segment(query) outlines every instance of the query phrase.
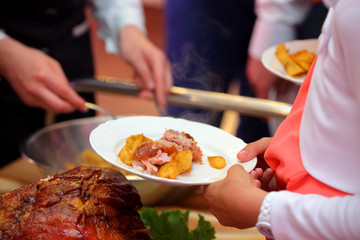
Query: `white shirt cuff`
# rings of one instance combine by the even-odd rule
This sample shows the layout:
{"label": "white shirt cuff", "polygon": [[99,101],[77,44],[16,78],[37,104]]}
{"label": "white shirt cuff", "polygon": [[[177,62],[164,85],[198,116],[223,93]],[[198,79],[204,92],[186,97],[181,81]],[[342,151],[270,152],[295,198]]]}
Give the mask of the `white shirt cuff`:
{"label": "white shirt cuff", "polygon": [[8,37],[8,36],[4,31],[0,29],[0,41],[3,40],[3,39]]}
{"label": "white shirt cuff", "polygon": [[103,0],[94,0],[95,8],[94,17],[98,19],[99,25],[98,31],[99,37],[105,41],[105,48],[107,52],[112,53],[119,53],[119,31],[124,27],[130,25],[137,27],[141,31],[145,34],[146,33],[144,12],[143,11],[143,6],[139,0],[113,0],[109,1]]}
{"label": "white shirt cuff", "polygon": [[261,206],[260,213],[257,220],[256,226],[260,233],[262,233],[266,238],[270,239],[274,239],[274,238],[271,227],[271,210],[272,202],[274,195],[278,193],[276,192],[269,192],[263,201],[263,202]]}

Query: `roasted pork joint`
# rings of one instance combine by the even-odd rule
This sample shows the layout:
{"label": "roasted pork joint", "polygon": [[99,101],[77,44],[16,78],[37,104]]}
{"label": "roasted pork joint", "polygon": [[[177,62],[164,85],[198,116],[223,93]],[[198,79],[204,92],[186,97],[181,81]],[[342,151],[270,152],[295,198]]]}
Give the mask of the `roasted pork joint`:
{"label": "roasted pork joint", "polygon": [[72,239],[105,239],[109,240],[116,239],[150,239],[138,212],[142,205],[140,197],[135,187],[118,171],[108,168],[86,167],[79,167],[53,176],[34,184],[17,189],[0,197],[0,239]]}

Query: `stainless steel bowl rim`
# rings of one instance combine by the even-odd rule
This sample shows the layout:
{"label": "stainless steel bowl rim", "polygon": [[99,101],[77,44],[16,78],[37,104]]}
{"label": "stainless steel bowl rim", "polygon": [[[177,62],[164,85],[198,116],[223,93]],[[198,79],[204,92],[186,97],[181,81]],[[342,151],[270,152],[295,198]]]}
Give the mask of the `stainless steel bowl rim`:
{"label": "stainless steel bowl rim", "polygon": [[[60,129],[68,126],[74,124],[79,124],[79,125],[87,123],[93,123],[95,122],[100,124],[112,119],[113,118],[109,116],[105,116],[103,117],[92,117],[70,120],[65,121],[57,123],[56,123],[46,126],[43,128],[38,130],[32,134],[20,145],[20,149],[21,155],[24,159],[33,164],[37,165],[42,168],[52,171],[57,171],[57,169],[54,169],[47,165],[36,161],[26,154],[26,144],[33,139],[35,139],[39,136],[45,134],[45,133],[56,129]],[[126,176],[129,180],[134,181],[144,181],[145,179],[135,175],[128,175],[130,176]],[[119,118],[124,116],[115,116]]]}

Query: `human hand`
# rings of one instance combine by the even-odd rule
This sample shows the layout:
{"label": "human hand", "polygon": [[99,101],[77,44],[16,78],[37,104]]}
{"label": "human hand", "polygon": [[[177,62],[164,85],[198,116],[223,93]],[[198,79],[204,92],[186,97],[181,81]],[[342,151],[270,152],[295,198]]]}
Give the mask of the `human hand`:
{"label": "human hand", "polygon": [[258,187],[260,187],[264,190],[268,191],[272,191],[276,189],[276,184],[274,176],[274,170],[270,168],[264,159],[264,154],[266,150],[270,144],[272,138],[268,137],[269,138],[263,138],[257,141],[247,144],[237,155],[240,162],[246,162],[256,157],[258,160],[256,168],[252,171],[250,173]]}
{"label": "human hand", "polygon": [[229,226],[239,228],[241,229],[255,226],[260,210],[261,205],[267,193],[256,186],[254,179],[245,171],[241,165],[236,164],[228,170],[227,175],[224,179],[213,183],[207,186],[204,186],[204,196],[209,205],[211,213],[218,219],[219,223],[225,226]]}
{"label": "human hand", "polygon": [[268,192],[271,191],[275,191],[276,189],[276,183],[275,172],[273,169],[269,168],[267,168],[264,170],[261,168],[255,168],[254,170],[250,172],[250,175],[254,180],[257,186],[258,187]]}
{"label": "human hand", "polygon": [[263,164],[257,166],[267,168],[268,166],[265,161],[264,158],[264,154],[267,149],[271,143],[272,139],[271,137],[265,137],[258,140],[256,141],[248,144],[237,154],[237,158],[238,158],[240,162],[246,162],[251,160],[255,158],[256,156],[258,159],[258,164]]}
{"label": "human hand", "polygon": [[261,61],[252,57],[249,57],[247,61],[246,69],[246,73],[250,83],[253,87],[255,91],[256,97],[261,98],[267,99],[269,94],[270,89],[274,86],[275,86],[278,79],[277,77],[264,67]]}
{"label": "human hand", "polygon": [[12,87],[24,103],[29,106],[35,107],[39,107],[54,113],[68,113],[76,110],[87,111],[84,100],[70,87],[67,79],[60,65],[57,61],[36,49],[28,47],[11,38],[7,38],[0,41],[0,72],[9,82]]}
{"label": "human hand", "polygon": [[254,87],[256,97],[265,99],[269,99],[269,93],[272,88],[274,88],[278,94],[286,93],[292,85],[291,81],[287,81],[276,76],[264,67],[261,61],[252,57],[249,57],[247,62],[246,69],[246,73],[250,83]]}
{"label": "human hand", "polygon": [[133,66],[135,70],[135,81],[137,85],[141,90],[140,96],[151,99],[153,98],[153,94],[155,91],[156,98],[159,104],[164,107],[166,104],[166,97],[173,83],[170,64],[163,52],[147,39],[145,35],[137,28],[133,26],[126,26],[121,29],[120,34],[120,50],[125,60]]}

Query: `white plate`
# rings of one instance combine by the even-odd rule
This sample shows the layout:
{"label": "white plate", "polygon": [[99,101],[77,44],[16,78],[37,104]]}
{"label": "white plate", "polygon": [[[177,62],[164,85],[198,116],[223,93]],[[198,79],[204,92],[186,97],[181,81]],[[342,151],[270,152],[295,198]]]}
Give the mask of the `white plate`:
{"label": "white plate", "polygon": [[[284,67],[281,63],[277,58],[275,54],[277,46],[277,44],[267,49],[263,54],[261,59],[264,66],[270,71],[276,75],[282,78],[293,82],[299,85],[301,85],[304,80],[306,75],[298,77],[292,77],[288,75]],[[289,53],[293,53],[301,50],[305,50],[316,53],[317,52],[318,40],[316,39],[308,39],[306,40],[297,40],[284,43],[286,48],[288,49]]]}
{"label": "white plate", "polygon": [[[108,121],[100,125],[93,130],[90,135],[90,143],[93,149],[102,157],[107,161],[120,168],[146,179],[159,182],[166,184],[179,186],[184,185],[200,185],[209,184],[225,177],[226,173],[230,166],[239,163],[236,155],[246,144],[240,139],[216,127],[201,123],[169,117],[137,116],[133,117],[126,117]],[[183,131],[191,135],[198,144],[203,153],[203,164],[194,163],[192,169],[189,173],[181,174],[175,179],[167,179],[145,173],[123,163],[118,156],[119,151],[125,144],[126,138],[132,135],[141,134],[154,140],[161,138],[166,129],[171,129],[179,131]],[[209,156],[221,156],[225,158],[226,162],[226,166],[222,169],[217,169],[210,167],[207,158]],[[256,158],[248,162],[240,164],[246,169],[249,173],[255,167],[257,160]]]}

